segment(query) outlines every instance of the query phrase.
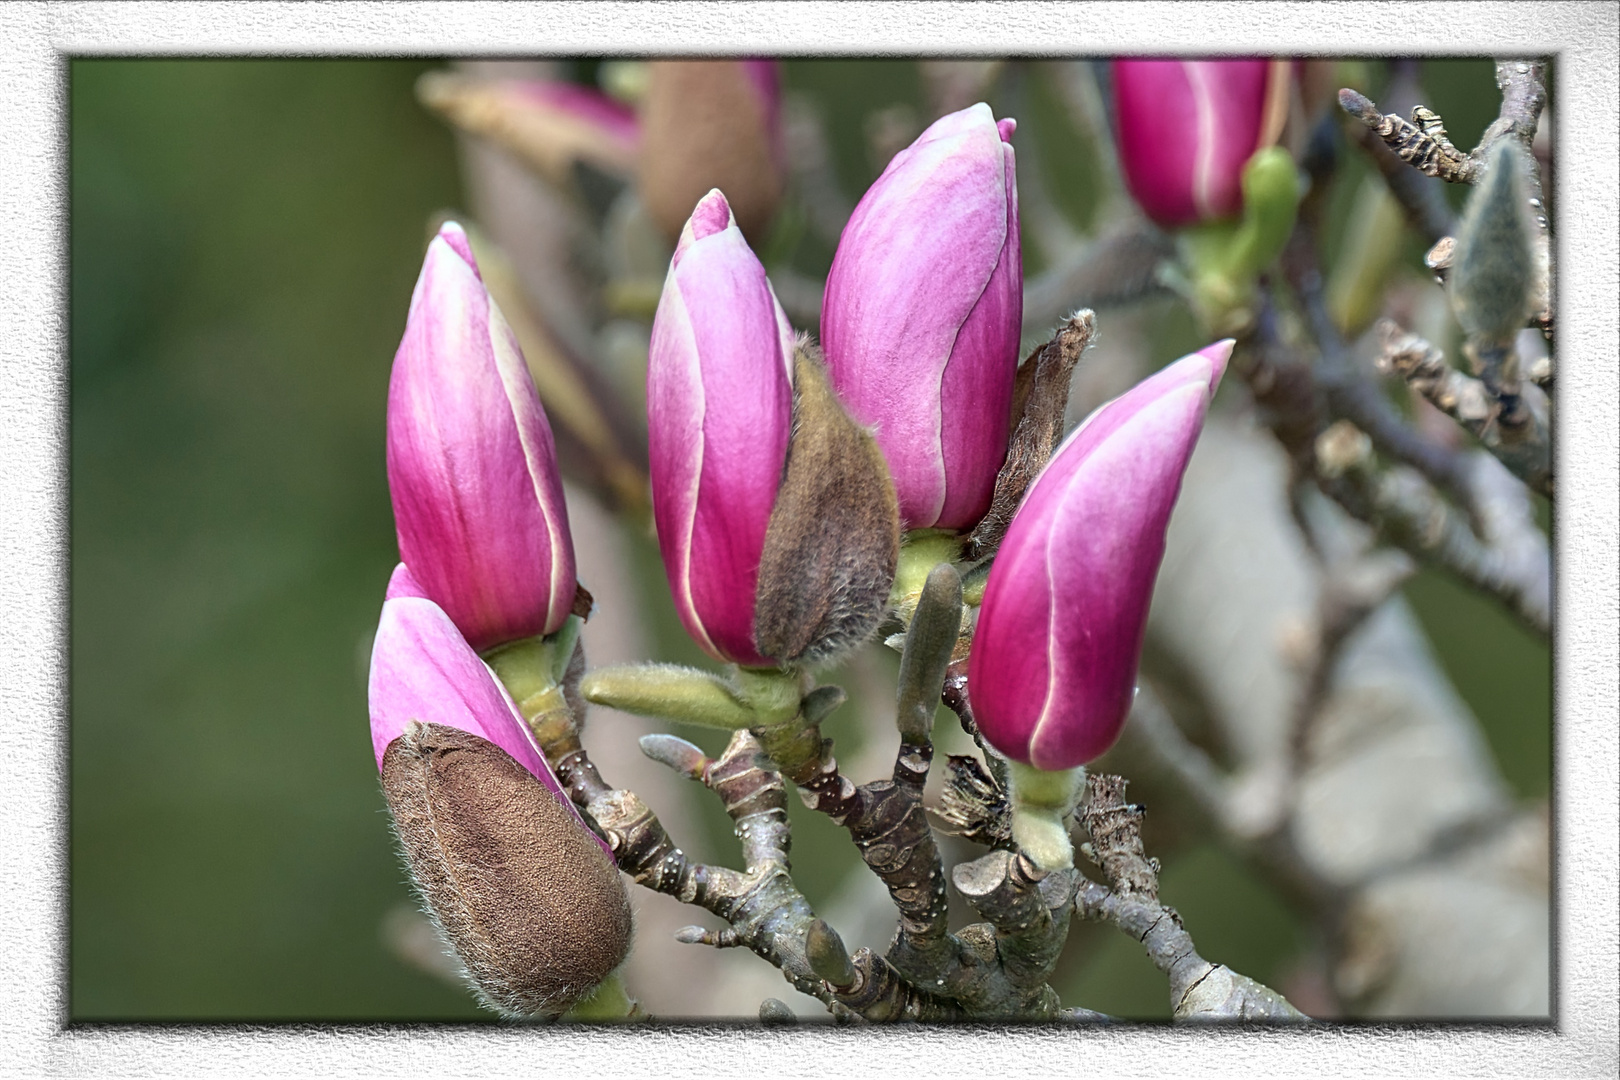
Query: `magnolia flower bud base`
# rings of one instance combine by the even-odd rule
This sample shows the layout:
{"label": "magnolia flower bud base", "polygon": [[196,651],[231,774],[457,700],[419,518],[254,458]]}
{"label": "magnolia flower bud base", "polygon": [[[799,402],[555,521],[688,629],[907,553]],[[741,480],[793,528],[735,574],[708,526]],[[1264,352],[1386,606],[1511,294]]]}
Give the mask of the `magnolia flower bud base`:
{"label": "magnolia flower bud base", "polygon": [[1041,869],[1049,871],[1073,868],[1073,848],[1069,836],[1070,821],[1085,773],[1084,767],[1052,771],[1041,770],[1018,762],[1010,762],[1013,840]]}

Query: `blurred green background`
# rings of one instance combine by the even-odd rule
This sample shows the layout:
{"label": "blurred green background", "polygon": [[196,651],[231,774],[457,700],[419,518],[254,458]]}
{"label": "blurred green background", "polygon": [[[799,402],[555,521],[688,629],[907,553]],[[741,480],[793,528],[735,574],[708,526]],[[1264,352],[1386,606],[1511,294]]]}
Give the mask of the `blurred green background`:
{"label": "blurred green background", "polygon": [[[415,104],[412,82],[435,61],[76,61],[71,64],[71,1010],[74,1020],[487,1019],[465,994],[403,963],[383,944],[382,919],[408,899],[366,740],[365,673],[371,632],[396,552],[383,464],[386,381],[433,212],[462,204],[452,135]],[[1545,795],[1549,780],[1550,668],[1549,653],[1484,600],[1427,573],[1406,589],[1463,695],[1482,719],[1509,782],[1527,798]],[[1204,954],[1270,983],[1287,976],[1303,940],[1279,900],[1218,848],[1196,844],[1165,853],[1164,897],[1181,911]],[[786,65],[787,88],[815,95],[827,112],[838,171],[853,196],[877,173],[861,142],[862,115],[896,101],[923,102],[914,64],[803,60]],[[1062,977],[1070,1002],[1127,1016],[1166,1016],[1164,982],[1132,943],[1105,927],[1078,932]],[[1458,145],[1470,146],[1496,109],[1488,62],[1431,64],[1425,85]],[[817,821],[794,847],[800,866],[841,842]],[[1082,175],[1083,146],[1050,152],[1044,170]],[[1090,190],[1058,193],[1083,223]],[[1031,99],[1030,124],[1054,106]]]}

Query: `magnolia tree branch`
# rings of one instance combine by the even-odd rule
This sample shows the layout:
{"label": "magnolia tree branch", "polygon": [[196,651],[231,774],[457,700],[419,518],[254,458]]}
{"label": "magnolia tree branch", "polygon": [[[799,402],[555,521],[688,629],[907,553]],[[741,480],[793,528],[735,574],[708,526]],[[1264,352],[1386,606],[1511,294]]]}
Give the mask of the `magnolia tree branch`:
{"label": "magnolia tree branch", "polygon": [[1471,433],[1518,478],[1543,495],[1552,494],[1551,438],[1545,401],[1536,390],[1521,386],[1515,398],[1525,406],[1511,423],[1504,415],[1500,397],[1491,393],[1483,381],[1466,375],[1449,365],[1442,351],[1420,336],[1403,331],[1395,322],[1383,319],[1378,328],[1383,343],[1378,360],[1379,370],[1396,373],[1429,401]]}
{"label": "magnolia tree branch", "polygon": [[[1522,147],[1524,190],[1533,226],[1535,258],[1542,271],[1540,291],[1533,305],[1532,323],[1550,334],[1552,323],[1552,272],[1549,226],[1539,166],[1534,150],[1535,133],[1546,101],[1545,62],[1532,59],[1498,59],[1495,66],[1496,83],[1503,96],[1498,117],[1487,128],[1476,148],[1465,154],[1450,143],[1439,115],[1420,105],[1413,108],[1411,121],[1380,111],[1369,99],[1349,88],[1339,91],[1340,107],[1361,121],[1367,131],[1383,141],[1401,160],[1425,175],[1454,183],[1477,184],[1483,179],[1493,150],[1500,140],[1510,137]],[[1445,234],[1436,235],[1437,214],[1424,215],[1420,229],[1431,244],[1442,241]],[[1411,215],[1412,207],[1402,193],[1411,186],[1392,180],[1391,187]],[[1444,270],[1445,253],[1432,251],[1436,270]]]}
{"label": "magnolia tree branch", "polygon": [[[1550,617],[1550,562],[1532,557],[1537,547],[1545,552],[1545,539],[1531,521],[1501,508],[1502,494],[1470,456],[1437,443],[1406,424],[1352,356],[1326,309],[1314,237],[1321,209],[1320,198],[1308,199],[1283,259],[1284,272],[1303,306],[1317,351],[1314,361],[1282,341],[1273,311],[1263,310],[1255,340],[1255,353],[1240,366],[1257,398],[1272,411],[1271,425],[1297,467],[1316,478],[1319,486],[1359,519],[1375,524],[1385,538],[1418,558],[1438,564],[1471,585],[1500,597],[1531,626],[1545,635]],[[1371,456],[1374,449],[1412,467],[1384,469]],[[1450,494],[1467,513],[1457,513],[1429,483]],[[1337,419],[1339,436],[1324,440],[1329,422]]]}
{"label": "magnolia tree branch", "polygon": [[1173,1018],[1178,1022],[1245,1021],[1300,1023],[1309,1019],[1275,991],[1200,956],[1176,912],[1158,902],[1158,862],[1145,856],[1139,833],[1142,809],[1124,802],[1125,781],[1116,775],[1088,775],[1077,817],[1090,836],[1090,856],[1103,870],[1110,887],[1082,880],[1074,898],[1075,908],[1082,917],[1109,921],[1141,943],[1154,964],[1169,979]]}
{"label": "magnolia tree branch", "polygon": [[[803,949],[804,927],[813,916],[810,906],[794,885],[786,863],[790,838],[783,782],[747,731],[738,731],[720,758],[710,761],[698,748],[667,737],[650,736],[644,748],[652,757],[699,781],[720,797],[743,842],[744,872],[695,862],[676,846],[651,810],[632,792],[614,789],[604,781],[578,740],[577,723],[571,711],[562,711],[530,721],[539,742],[564,789],[597,826],[608,843],[620,867],[639,884],[704,908],[730,923],[729,930],[705,942],[724,947],[744,945],[781,970],[796,989],[830,1002],[831,996],[811,969]],[[692,943],[704,940],[701,934],[683,938]]]}
{"label": "magnolia tree branch", "polygon": [[1160,267],[1175,255],[1174,244],[1166,234],[1139,218],[1086,243],[1025,283],[1023,324],[1026,333],[1039,333],[1077,308],[1107,309],[1173,294],[1160,275]]}
{"label": "magnolia tree branch", "polygon": [[[1268,432],[1218,413],[1211,416],[1187,474],[1150,615],[1143,678],[1175,690],[1175,718],[1144,688],[1119,746],[1102,764],[1112,771],[1128,768],[1158,801],[1191,806],[1183,820],[1212,824],[1222,840],[1272,882],[1328,947],[1329,976],[1342,1010],[1365,1016],[1545,1015],[1549,988],[1545,832],[1511,802],[1474,720],[1446,682],[1399,596],[1383,601],[1341,641],[1301,754],[1296,758],[1299,712],[1311,675],[1284,646],[1321,618],[1324,565],[1302,538],[1286,498],[1288,459]],[[1313,493],[1303,508],[1330,563],[1354,556],[1367,545],[1368,530]],[[1182,730],[1179,709],[1205,717],[1222,762]],[[1486,454],[1479,457],[1522,496],[1525,490]]]}

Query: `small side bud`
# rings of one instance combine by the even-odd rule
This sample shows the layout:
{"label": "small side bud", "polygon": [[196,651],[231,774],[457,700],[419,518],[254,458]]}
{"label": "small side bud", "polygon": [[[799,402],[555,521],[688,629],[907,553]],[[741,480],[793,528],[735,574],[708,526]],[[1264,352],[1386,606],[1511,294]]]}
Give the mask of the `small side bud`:
{"label": "small side bud", "polygon": [[616,866],[571,810],[516,760],[491,742],[460,729],[414,721],[387,747],[382,764],[382,784],[402,846],[422,897],[466,969],[475,992],[487,1006],[509,1016],[556,1015],[584,998],[622,962],[629,948],[632,927],[629,904]]}
{"label": "small side bud", "polygon": [[783,478],[770,519],[761,560],[755,610],[755,638],[762,654],[788,662],[818,664],[838,655],[870,636],[881,618],[895,574],[900,542],[898,503],[885,461],[873,436],[852,420],[835,395],[814,347],[801,343],[795,355],[794,426]]}
{"label": "small side bud", "polygon": [[709,760],[701,749],[687,741],[666,733],[651,733],[640,737],[639,745],[644,755],[691,779],[700,779]]}
{"label": "small side bud", "polygon": [[1468,335],[1492,343],[1509,342],[1528,322],[1536,283],[1529,214],[1522,177],[1525,164],[1522,152],[1512,140],[1504,138],[1494,147],[1486,177],[1473,194],[1458,232],[1450,278],[1452,302],[1459,324]]}
{"label": "small side bud", "polygon": [[790,1025],[798,1023],[798,1018],[788,1005],[776,998],[768,997],[761,1001],[758,1012],[760,1021],[763,1025],[770,1026]]}
{"label": "small side bud", "polygon": [[855,971],[845,944],[835,930],[822,919],[817,918],[811,922],[806,934],[806,955],[813,971],[836,989],[843,989],[852,985],[856,979]]}

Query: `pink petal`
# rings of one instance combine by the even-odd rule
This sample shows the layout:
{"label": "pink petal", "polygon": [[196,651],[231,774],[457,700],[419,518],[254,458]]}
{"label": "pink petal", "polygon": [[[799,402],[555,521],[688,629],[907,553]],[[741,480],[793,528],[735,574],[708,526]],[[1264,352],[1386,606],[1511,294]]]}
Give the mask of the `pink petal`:
{"label": "pink petal", "polygon": [[522,765],[575,814],[584,829],[584,821],[553,774],[531,732],[509,695],[456,629],[447,615],[428,599],[403,596],[385,601],[372,652],[368,692],[374,753],[380,771],[387,748],[412,721],[452,727],[477,735],[500,747]]}
{"label": "pink petal", "polygon": [[[828,280],[821,327],[833,383],[857,420],[873,427],[895,482],[903,520],[909,528],[965,524],[955,518],[978,504],[1005,456],[1007,412],[1016,367],[1022,280],[1017,254],[1016,184],[1010,181],[1011,155],[987,105],[980,104],[942,118],[895,158],[860,203],[843,233]],[[945,390],[947,367],[961,365]],[[955,486],[966,493],[952,499]]]}
{"label": "pink petal", "polygon": [[655,523],[676,606],[689,633],[710,655],[753,666],[768,665],[753,643],[754,604],[760,559],[791,432],[791,331],[759,263],[744,240],[719,192],[711,192],[698,206],[679,243],[654,322],[649,367],[649,443]]}
{"label": "pink petal", "polygon": [[574,561],[552,435],[513,333],[483,288],[467,253],[455,247],[461,230],[449,226],[429,247],[391,379],[388,409],[388,471],[401,553],[420,589],[442,606],[477,649],[557,629],[567,616],[573,599]]}
{"label": "pink petal", "polygon": [[981,730],[997,750],[1043,769],[1069,768],[1096,758],[1114,742],[1129,710],[1152,590],[1164,549],[1165,531],[1206,410],[1233,346],[1226,340],[1179,360],[1099,409],[1067,438],[1027,495],[997,553],[980,612],[969,667],[970,695]]}

